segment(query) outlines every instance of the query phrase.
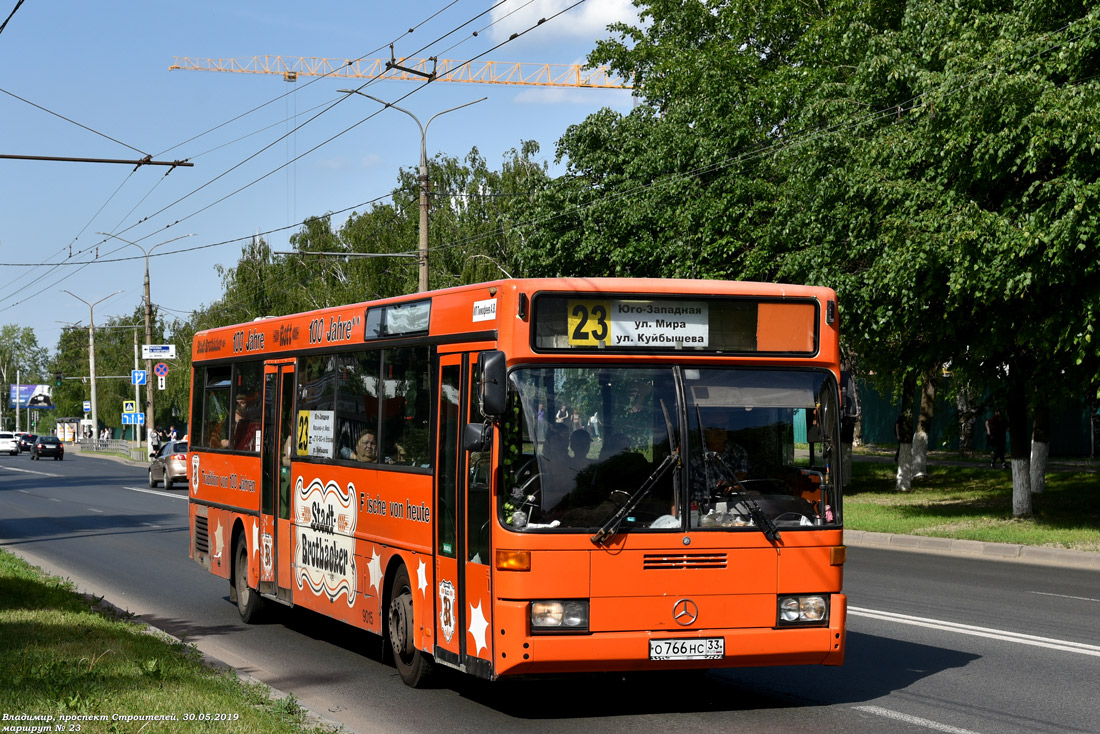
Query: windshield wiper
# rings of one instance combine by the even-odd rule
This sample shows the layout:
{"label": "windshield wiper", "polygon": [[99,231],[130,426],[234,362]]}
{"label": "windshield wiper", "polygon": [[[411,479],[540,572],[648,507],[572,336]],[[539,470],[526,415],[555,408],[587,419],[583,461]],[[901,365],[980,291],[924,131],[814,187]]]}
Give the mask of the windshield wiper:
{"label": "windshield wiper", "polygon": [[679,459],[678,449],[664,458],[653,473],[619,508],[599,529],[596,534],[591,537],[591,541],[597,545],[609,543],[617,534],[622,523],[629,514],[657,483],[668,469]]}
{"label": "windshield wiper", "polygon": [[759,506],[742,484],[722,457],[715,452],[707,450],[704,453],[704,460],[708,468],[707,481],[710,485],[709,468],[711,461],[715,463],[720,472],[729,483],[730,488],[740,499],[748,511],[750,517],[768,540],[775,541],[781,540],[778,528],[771,519]]}

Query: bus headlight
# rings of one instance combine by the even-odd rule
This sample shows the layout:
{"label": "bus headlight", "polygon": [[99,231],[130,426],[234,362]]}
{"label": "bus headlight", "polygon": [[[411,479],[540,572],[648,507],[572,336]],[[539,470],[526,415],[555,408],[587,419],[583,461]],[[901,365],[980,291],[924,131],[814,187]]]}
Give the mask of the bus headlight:
{"label": "bus headlight", "polygon": [[587,631],[589,620],[589,604],[587,600],[541,600],[532,602],[530,608],[532,631]]}
{"label": "bus headlight", "polygon": [[778,603],[777,626],[803,625],[822,625],[828,623],[828,604],[827,597],[822,595],[795,595],[793,596],[779,596]]}

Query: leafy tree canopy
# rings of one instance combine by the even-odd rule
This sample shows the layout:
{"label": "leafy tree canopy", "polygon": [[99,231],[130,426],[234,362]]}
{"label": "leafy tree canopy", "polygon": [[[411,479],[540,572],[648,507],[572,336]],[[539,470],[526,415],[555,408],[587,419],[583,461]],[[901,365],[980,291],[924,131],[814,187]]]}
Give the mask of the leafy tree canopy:
{"label": "leafy tree canopy", "polygon": [[588,59],[636,78],[640,104],[626,116],[605,110],[568,129],[556,153],[569,167],[539,198],[523,262],[529,273],[709,277],[807,282],[835,286],[843,305],[845,339],[870,369],[894,373],[948,363],[991,382],[1011,362],[1050,376],[1072,372],[1098,386],[1095,349],[1091,344],[1100,305],[1100,267],[1096,259],[1100,88],[1100,10],[1081,0],[868,3],[850,0],[824,5],[790,0],[707,2],[696,0],[638,0],[643,24],[612,26],[616,38],[600,43]]}

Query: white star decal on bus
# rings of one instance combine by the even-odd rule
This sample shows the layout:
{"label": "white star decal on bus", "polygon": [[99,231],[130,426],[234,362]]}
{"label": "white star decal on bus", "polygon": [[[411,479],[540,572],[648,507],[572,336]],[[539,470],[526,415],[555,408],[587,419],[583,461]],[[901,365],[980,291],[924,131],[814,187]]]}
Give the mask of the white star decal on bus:
{"label": "white star decal on bus", "polygon": [[369,577],[369,586],[375,589],[376,593],[380,592],[380,583],[382,576],[380,558],[377,550],[372,545],[372,556],[367,565]]}
{"label": "white star decal on bus", "polygon": [[486,639],[486,631],[488,627],[488,623],[483,614],[480,599],[478,605],[470,607],[470,624],[469,631],[473,636],[476,646],[475,656],[479,654],[482,648],[488,649]]}
{"label": "white star decal on bus", "polygon": [[427,586],[426,569],[426,565],[422,559],[419,559],[419,564],[417,572],[418,582],[418,589],[422,592],[422,596],[425,594]]}
{"label": "white star decal on bus", "polygon": [[222,539],[223,528],[222,527],[220,517],[215,527],[213,539],[213,558],[220,559],[222,555],[224,547],[224,543]]}

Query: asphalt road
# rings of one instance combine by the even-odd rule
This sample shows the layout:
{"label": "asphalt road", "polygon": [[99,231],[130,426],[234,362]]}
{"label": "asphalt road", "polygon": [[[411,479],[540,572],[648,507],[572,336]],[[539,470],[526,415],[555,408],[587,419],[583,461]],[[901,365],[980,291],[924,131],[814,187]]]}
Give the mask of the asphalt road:
{"label": "asphalt road", "polygon": [[197,645],[202,651],[294,696],[315,712],[356,732],[497,731],[704,732],[724,731],[785,732],[827,728],[851,732],[1097,732],[1096,685],[1100,668],[1100,572],[866,548],[850,548],[845,581],[850,607],[847,663],[841,668],[801,667],[728,670],[701,675],[630,675],[568,676],[553,680],[482,682],[448,674],[434,690],[405,688],[392,667],[380,664],[380,638],[299,610],[280,610],[264,625],[244,626],[228,599],[228,583],[207,574],[187,558],[186,490],[148,490],[144,468],[76,454],[59,463],[0,455],[0,544],[138,615],[140,619]]}

